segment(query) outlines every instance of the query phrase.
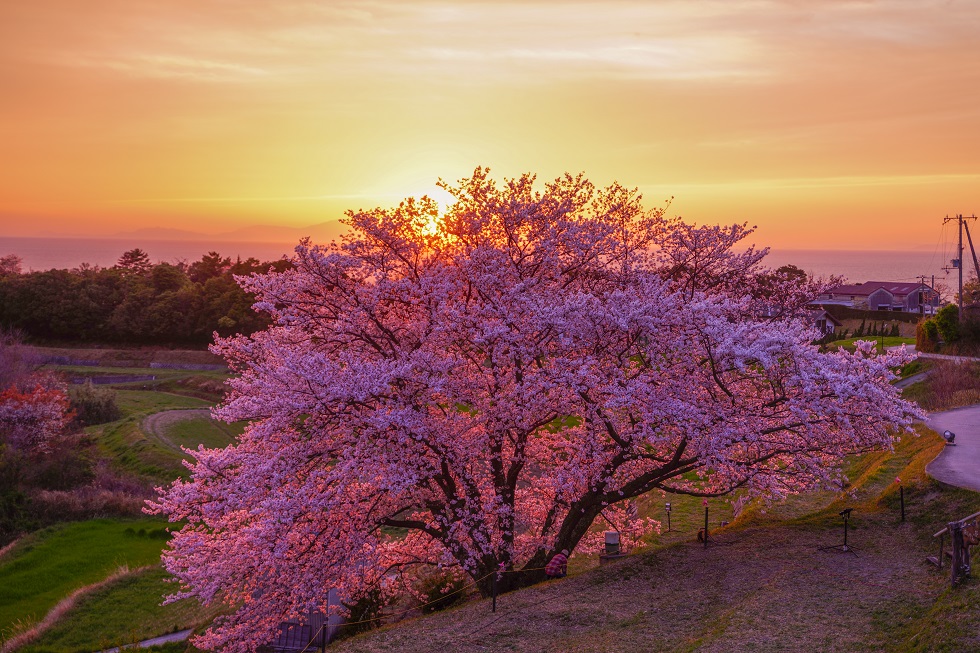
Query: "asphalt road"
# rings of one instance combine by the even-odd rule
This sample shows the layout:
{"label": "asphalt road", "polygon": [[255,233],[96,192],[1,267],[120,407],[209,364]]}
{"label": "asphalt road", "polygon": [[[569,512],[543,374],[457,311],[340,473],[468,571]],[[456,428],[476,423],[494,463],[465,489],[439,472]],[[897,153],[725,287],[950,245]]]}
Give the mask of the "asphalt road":
{"label": "asphalt road", "polygon": [[980,492],[980,405],[974,405],[948,411],[931,414],[925,422],[929,427],[941,434],[945,430],[949,430],[956,434],[954,446],[947,446],[926,468],[927,473],[942,482]]}
{"label": "asphalt road", "polygon": [[120,653],[120,651],[131,648],[146,648],[172,642],[176,642],[186,640],[194,632],[190,629],[186,630],[180,631],[157,637],[121,647],[112,648],[101,651],[98,653]]}

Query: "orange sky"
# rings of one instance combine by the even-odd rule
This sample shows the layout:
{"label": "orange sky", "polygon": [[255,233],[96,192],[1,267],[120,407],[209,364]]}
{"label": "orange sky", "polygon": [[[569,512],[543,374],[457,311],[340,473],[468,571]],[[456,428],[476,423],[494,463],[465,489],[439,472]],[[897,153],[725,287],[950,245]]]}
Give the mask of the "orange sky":
{"label": "orange sky", "polygon": [[9,0],[0,5],[0,235],[107,235],[151,226],[219,233],[254,224],[300,227],[340,217],[344,209],[394,204],[399,197],[433,190],[436,178],[457,179],[486,164],[500,177],[531,170],[546,178],[582,170],[600,186],[615,180],[642,189],[649,207],[675,195],[671,211],[698,223],[748,221],[761,227],[758,242],[784,248],[931,248],[938,238],[943,214],[980,212],[980,2],[561,2],[550,0],[511,2],[319,2],[312,0]]}

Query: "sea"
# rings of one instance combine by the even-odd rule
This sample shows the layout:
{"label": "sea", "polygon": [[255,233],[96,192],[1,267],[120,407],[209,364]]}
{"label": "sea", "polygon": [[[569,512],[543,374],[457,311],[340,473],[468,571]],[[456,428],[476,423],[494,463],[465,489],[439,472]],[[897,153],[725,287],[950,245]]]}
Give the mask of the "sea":
{"label": "sea", "polygon": [[[153,262],[194,262],[212,250],[233,259],[253,257],[263,261],[276,260],[284,256],[291,256],[296,243],[279,242],[142,240],[134,239],[0,237],[0,256],[14,254],[21,257],[24,271],[38,271],[52,269],[72,269],[84,264],[105,267],[113,266],[123,252],[136,248],[146,251]],[[790,263],[817,277],[841,276],[851,283],[870,281],[915,281],[923,274],[927,281],[953,285],[957,272],[944,270],[950,263],[939,251],[922,251],[773,249],[764,261],[765,266],[774,268]]]}

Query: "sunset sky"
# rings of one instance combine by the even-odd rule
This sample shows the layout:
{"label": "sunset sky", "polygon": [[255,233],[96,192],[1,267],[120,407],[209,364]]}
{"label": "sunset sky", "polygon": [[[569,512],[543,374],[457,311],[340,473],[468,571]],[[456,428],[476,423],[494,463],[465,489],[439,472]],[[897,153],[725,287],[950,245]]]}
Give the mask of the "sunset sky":
{"label": "sunset sky", "polygon": [[216,234],[249,225],[306,226],[341,217],[344,209],[390,205],[403,196],[434,191],[436,178],[455,180],[485,164],[498,178],[532,170],[544,178],[582,170],[600,186],[615,180],[641,189],[648,207],[675,196],[670,212],[699,223],[748,222],[759,225],[759,243],[793,248],[900,249],[934,246],[945,214],[980,212],[980,2],[557,2],[403,2],[147,0],[6,0],[0,7],[0,236],[107,235],[154,226]]}

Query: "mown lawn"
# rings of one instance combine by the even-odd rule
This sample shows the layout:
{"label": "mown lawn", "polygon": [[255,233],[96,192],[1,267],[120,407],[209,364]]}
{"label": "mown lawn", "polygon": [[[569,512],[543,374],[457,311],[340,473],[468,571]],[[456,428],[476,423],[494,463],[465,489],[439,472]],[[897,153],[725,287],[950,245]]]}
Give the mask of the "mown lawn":
{"label": "mown lawn", "polygon": [[39,620],[56,604],[76,589],[102,580],[122,565],[132,568],[158,564],[160,553],[167,539],[166,522],[158,519],[118,520],[100,519],[65,524],[45,529],[28,536],[0,561],[0,633],[9,634],[13,626]]}
{"label": "mown lawn", "polygon": [[845,339],[832,342],[827,347],[834,350],[838,347],[842,347],[849,351],[854,351],[855,347],[854,343],[858,340],[871,341],[875,342],[877,346],[884,346],[885,348],[903,345],[914,347],[915,343],[915,338],[906,338],[895,336],[863,336],[859,337]]}
{"label": "mown lawn", "polygon": [[190,448],[196,448],[199,444],[209,448],[225,447],[233,441],[234,437],[241,434],[244,429],[244,423],[228,424],[207,418],[195,418],[178,421],[168,426],[166,430],[166,436],[173,443]]}

